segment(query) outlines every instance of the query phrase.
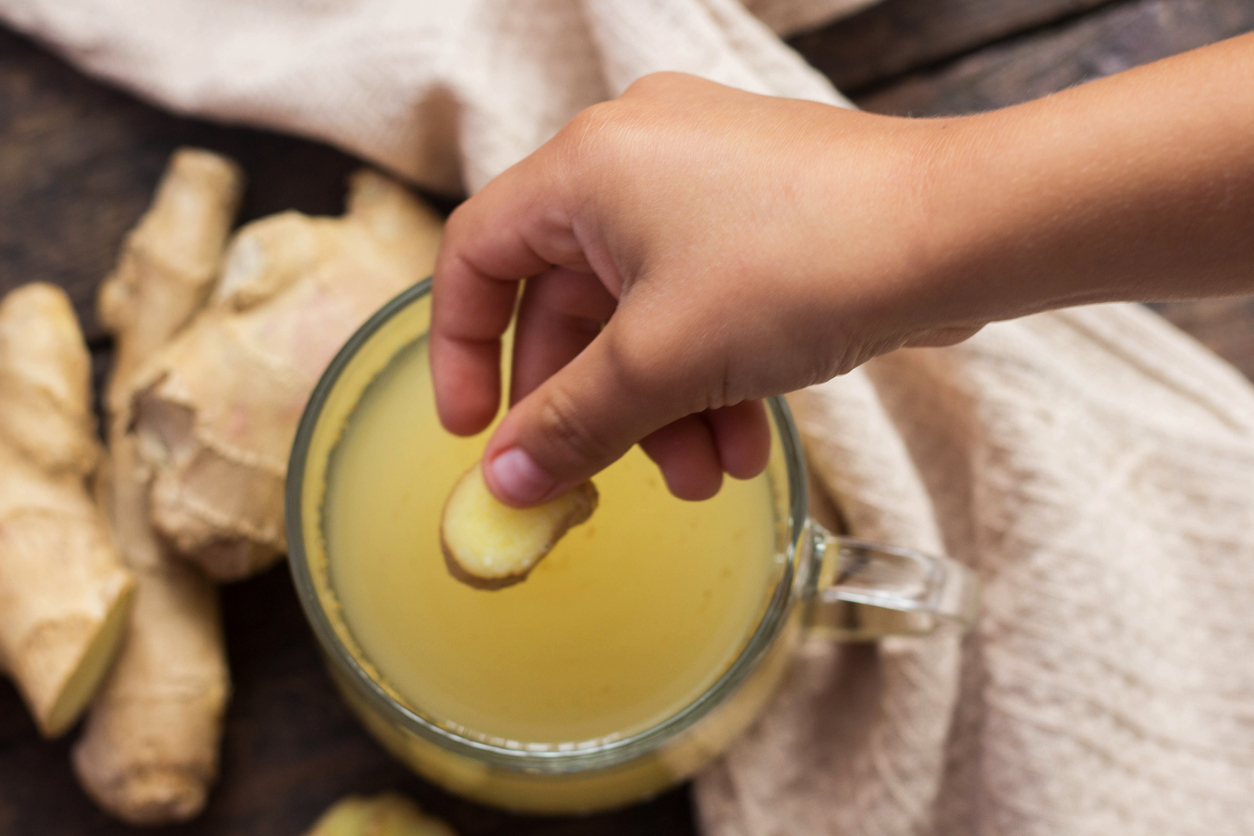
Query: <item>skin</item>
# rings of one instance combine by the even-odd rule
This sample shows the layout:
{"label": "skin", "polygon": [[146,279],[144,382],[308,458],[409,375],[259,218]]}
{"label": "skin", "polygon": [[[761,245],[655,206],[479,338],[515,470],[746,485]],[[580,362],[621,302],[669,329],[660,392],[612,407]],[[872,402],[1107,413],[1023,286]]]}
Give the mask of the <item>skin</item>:
{"label": "skin", "polygon": [[615,100],[586,109],[539,150],[498,177],[451,215],[435,272],[431,356],[438,410],[445,428],[462,435],[483,431],[499,408],[501,341],[524,283],[516,332],[511,407],[484,451],[484,480],[501,501],[521,508],[547,500],[594,475],[639,442],[680,498],[698,500],[716,494],[724,474],[746,479],[764,468],[769,442],[761,398],[827,380],[897,347],[953,344],[987,323],[1048,309],[1093,302],[1158,300],[1254,292],[1254,35],[1247,35],[1007,109],[980,115],[928,120],[879,116],[807,102],[759,96],[680,74],[647,75]]}

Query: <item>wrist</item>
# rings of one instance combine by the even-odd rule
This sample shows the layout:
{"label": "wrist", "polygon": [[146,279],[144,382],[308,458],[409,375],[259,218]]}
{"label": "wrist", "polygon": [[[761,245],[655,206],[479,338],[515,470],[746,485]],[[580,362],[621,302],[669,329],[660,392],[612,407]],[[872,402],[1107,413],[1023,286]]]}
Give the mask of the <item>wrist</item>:
{"label": "wrist", "polygon": [[[982,324],[1000,315],[1011,301],[998,296],[1006,287],[996,284],[997,264],[1006,257],[1016,237],[1013,220],[995,207],[1000,187],[989,173],[1009,127],[978,116],[920,119],[864,115],[871,129],[868,147],[875,150],[857,158],[872,179],[870,188],[859,192],[872,198],[866,202],[866,228],[862,235],[872,241],[873,256],[857,271],[868,280],[858,290],[859,311],[874,342],[890,344],[921,333]],[[851,264],[849,251],[834,249],[833,274],[839,275]],[[850,297],[847,286],[829,289],[838,305],[848,305]]]}
{"label": "wrist", "polygon": [[1023,129],[1016,112],[1005,112],[920,121],[923,135],[918,172],[920,194],[918,220],[922,257],[914,283],[913,303],[927,318],[916,327],[935,329],[980,325],[1047,307],[1059,289],[1048,284],[1049,274],[1036,270],[1045,266],[1036,258],[1030,265],[1023,262],[1029,244],[1044,233],[1037,210],[1045,208],[1034,202],[1024,174],[1038,164],[1020,141]]}
{"label": "wrist", "polygon": [[1148,301],[1250,291],[1250,227],[1254,214],[1254,166],[1248,147],[1254,121],[1244,80],[1254,63],[1254,37],[1246,37],[1172,58],[1000,111],[937,122],[935,146],[925,168],[927,198],[922,215],[930,267],[920,284],[938,318],[1005,319],[1041,310],[1106,301]]}

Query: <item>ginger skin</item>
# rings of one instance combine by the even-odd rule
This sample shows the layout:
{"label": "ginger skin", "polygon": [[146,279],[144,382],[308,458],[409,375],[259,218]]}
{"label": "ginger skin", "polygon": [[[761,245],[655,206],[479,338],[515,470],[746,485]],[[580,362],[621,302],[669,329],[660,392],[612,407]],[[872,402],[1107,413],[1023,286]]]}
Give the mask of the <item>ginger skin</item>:
{"label": "ginger skin", "polygon": [[319,376],[351,332],[388,299],[431,273],[443,226],[439,217],[402,187],[368,170],[352,177],[346,215],[339,218],[315,218],[288,211],[242,227],[230,243],[221,279],[205,309],[138,374],[132,401],[140,458],[155,472],[151,497],[153,523],[178,551],[216,580],[237,580],[266,568],[286,551],[283,504],[287,458],[300,414]]}
{"label": "ginger skin", "polygon": [[68,299],[57,287],[32,283],[11,292],[0,304],[0,663],[17,684],[43,735],[52,738],[64,732],[87,706],[122,638],[133,590],[133,578],[123,565],[106,523],[89,494],[87,481],[100,459],[90,407],[90,358]]}
{"label": "ginger skin", "polygon": [[242,187],[242,175],[232,162],[205,151],[179,150],[173,156],[147,213],[128,237],[117,267],[100,289],[101,316],[116,338],[116,354],[106,393],[109,468],[100,482],[101,502],[112,521],[122,556],[137,577],[136,598],[125,640],[113,670],[92,705],[84,731],[73,752],[74,767],[84,789],[108,812],[133,824],[157,825],[186,820],[201,811],[217,774],[223,719],[230,689],[216,588],[199,570],[174,556],[153,530],[149,518],[148,495],[151,476],[138,461],[135,436],[129,429],[135,372],[202,307],[219,272],[224,246]]}

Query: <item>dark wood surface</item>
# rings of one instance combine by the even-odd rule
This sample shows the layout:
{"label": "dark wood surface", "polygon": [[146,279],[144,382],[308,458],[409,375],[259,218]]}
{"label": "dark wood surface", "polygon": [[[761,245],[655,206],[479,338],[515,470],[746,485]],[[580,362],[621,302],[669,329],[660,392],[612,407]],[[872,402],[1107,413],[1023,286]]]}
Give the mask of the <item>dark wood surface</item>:
{"label": "dark wood surface", "polygon": [[[69,291],[83,320],[99,377],[108,366],[110,346],[94,314],[94,290],[112,263],[122,236],[141,214],[170,151],[190,143],[227,153],[242,163],[250,179],[242,220],[289,208],[325,214],[340,211],[344,178],[359,162],[316,143],[174,117],[86,78],[30,42],[0,29],[0,292],[33,279],[56,282]],[[667,836],[696,833],[688,792],[683,788],[626,811],[588,818],[552,819],[514,817],[453,798],[412,776],[392,761],[361,731],[331,689],[284,569],[224,589],[223,602],[234,688],[223,752],[223,774],[205,814],[194,822],[157,833],[285,836],[302,833],[321,810],[345,793],[400,789],[452,823],[462,833],[578,836],[649,833]],[[1254,2],[1238,0],[889,0],[854,17],[792,39],[798,50],[869,110],[918,115],[962,113],[1004,106],[1254,28]],[[0,682],[0,834],[119,834],[135,832],[101,814],[79,791],[69,767],[68,751],[76,732],[50,744],[39,739],[12,686]],[[1157,306],[1164,314],[1254,378],[1254,300],[1246,298]]]}
{"label": "dark wood surface", "polygon": [[868,88],[895,83],[898,76],[947,61],[969,52],[979,51],[996,41],[1081,15],[1106,4],[1112,0],[908,0],[883,0],[854,16],[818,30],[794,37],[791,45],[846,93],[858,99]]}
{"label": "dark wood surface", "polygon": [[1024,101],[1250,30],[1254,25],[1254,3],[1199,0],[1145,0],[1141,2],[1108,4],[1088,15],[1041,28],[1024,35],[1009,38],[940,67],[917,70],[858,98],[863,107],[877,112],[919,116],[948,115],[988,110]]}

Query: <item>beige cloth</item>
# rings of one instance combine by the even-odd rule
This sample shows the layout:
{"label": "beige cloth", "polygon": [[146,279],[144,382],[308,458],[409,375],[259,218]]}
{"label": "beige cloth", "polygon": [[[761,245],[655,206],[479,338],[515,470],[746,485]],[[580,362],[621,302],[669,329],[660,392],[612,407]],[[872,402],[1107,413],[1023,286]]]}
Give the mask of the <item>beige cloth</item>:
{"label": "beige cloth", "polygon": [[[1107,305],[992,326],[959,348],[901,351],[792,398],[812,465],[860,537],[947,552],[978,570],[985,583],[984,614],[972,636],[885,640],[879,647],[806,646],[783,692],[759,724],[698,782],[695,798],[709,834],[1254,834],[1254,391],[1235,372],[1147,311]],[[734,0],[0,0],[0,17],[53,45],[88,70],[174,109],[327,139],[432,188],[476,187],[545,140],[574,113],[650,71],[677,68],[757,91],[839,103],[835,91]],[[811,25],[861,0],[763,0],[750,4],[777,28]]]}

